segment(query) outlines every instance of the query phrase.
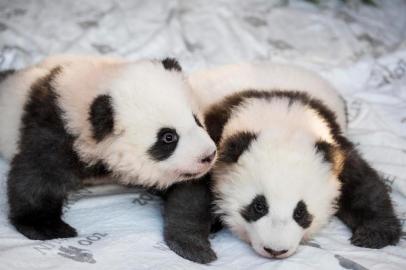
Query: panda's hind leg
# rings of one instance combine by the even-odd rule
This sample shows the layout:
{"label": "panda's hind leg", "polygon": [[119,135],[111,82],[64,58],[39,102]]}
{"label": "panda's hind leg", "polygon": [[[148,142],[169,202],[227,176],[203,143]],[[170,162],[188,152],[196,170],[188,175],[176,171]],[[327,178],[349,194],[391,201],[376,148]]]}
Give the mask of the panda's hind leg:
{"label": "panda's hind leg", "polygon": [[45,154],[33,151],[37,156],[24,152],[22,152],[13,159],[8,177],[8,197],[10,209],[9,219],[18,231],[30,239],[39,240],[73,237],[77,235],[76,230],[62,220],[62,207],[68,191],[72,189],[75,185],[75,176],[66,169],[63,169],[63,165],[56,155],[49,152]]}

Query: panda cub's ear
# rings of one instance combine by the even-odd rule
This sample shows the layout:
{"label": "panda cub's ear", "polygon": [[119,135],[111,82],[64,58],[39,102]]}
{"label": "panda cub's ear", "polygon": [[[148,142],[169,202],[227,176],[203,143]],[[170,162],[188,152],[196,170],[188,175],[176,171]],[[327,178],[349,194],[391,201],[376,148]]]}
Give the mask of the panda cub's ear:
{"label": "panda cub's ear", "polygon": [[89,120],[91,124],[93,138],[98,142],[102,140],[108,135],[113,132],[114,126],[114,112],[112,104],[112,98],[108,95],[98,95],[94,100],[90,106],[89,116]]}
{"label": "panda cub's ear", "polygon": [[323,157],[323,160],[326,162],[332,163],[334,158],[334,152],[333,154],[334,148],[334,146],[326,141],[320,140],[315,143],[315,145],[316,153],[320,153]]}
{"label": "panda cub's ear", "polygon": [[221,148],[222,149],[220,155],[219,160],[226,163],[233,163],[237,162],[239,158],[245,151],[249,150],[252,141],[256,139],[257,135],[251,132],[239,132],[227,138],[224,142]]}
{"label": "panda cub's ear", "polygon": [[343,164],[345,160],[345,153],[343,150],[336,146],[323,140],[320,140],[315,143],[315,149],[316,154],[318,154],[322,156],[324,162],[330,163],[332,166],[333,171],[338,174],[342,171],[343,167]]}
{"label": "panda cub's ear", "polygon": [[172,58],[164,58],[166,59],[162,60],[162,63],[165,69],[169,70],[173,70],[181,72],[182,70],[182,69],[179,63],[176,59]]}

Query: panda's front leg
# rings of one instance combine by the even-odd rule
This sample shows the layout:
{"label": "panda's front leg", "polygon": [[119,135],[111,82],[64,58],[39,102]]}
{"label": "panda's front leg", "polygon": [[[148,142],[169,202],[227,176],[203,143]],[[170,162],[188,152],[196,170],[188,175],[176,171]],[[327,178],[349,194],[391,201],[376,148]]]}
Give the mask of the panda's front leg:
{"label": "panda's front leg", "polygon": [[10,208],[9,219],[18,231],[27,237],[34,240],[45,240],[49,239],[73,237],[77,235],[76,230],[62,220],[62,210],[63,204],[69,190],[73,189],[79,181],[72,172],[65,167],[69,161],[63,159],[59,156],[60,151],[51,145],[42,149],[37,148],[42,145],[40,143],[29,146],[14,157],[11,166],[8,177],[8,199]]}
{"label": "panda's front leg", "polygon": [[339,208],[337,215],[342,221],[350,227],[353,233],[351,239],[351,243],[357,246],[371,248],[381,248],[390,245],[394,245],[398,243],[401,232],[401,225],[395,214],[389,194],[382,178],[360,155],[354,148],[348,150],[346,159],[340,177],[342,183],[341,194],[339,201]]}
{"label": "panda's front leg", "polygon": [[209,182],[209,176],[206,176],[198,180],[193,180],[177,184],[169,188],[164,197],[164,237],[167,244],[173,251],[182,257],[192,261],[204,264],[216,260],[217,256],[211,248],[209,239],[210,229],[212,223],[211,206],[211,196]]}

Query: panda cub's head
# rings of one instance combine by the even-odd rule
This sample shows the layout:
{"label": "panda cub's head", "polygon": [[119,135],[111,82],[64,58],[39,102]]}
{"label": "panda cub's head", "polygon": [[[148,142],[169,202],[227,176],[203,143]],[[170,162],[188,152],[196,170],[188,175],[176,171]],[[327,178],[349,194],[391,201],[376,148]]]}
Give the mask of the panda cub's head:
{"label": "panda cub's head", "polygon": [[[67,122],[73,124],[70,128],[77,137],[74,146],[82,160],[88,163],[102,162],[124,183],[140,184],[146,186],[165,187],[175,182],[199,177],[203,175],[211,168],[216,156],[216,147],[201,124],[190,99],[190,90],[179,65],[174,59],[166,59],[162,61],[140,61],[127,63],[115,62],[102,64],[97,73],[93,74],[86,74],[85,84],[91,85],[96,81],[96,86],[99,90],[87,104],[88,111],[86,119],[73,113],[80,110],[69,109],[69,106],[75,106],[79,103],[74,101],[70,96],[62,97],[61,103],[65,108],[68,118],[79,120]],[[69,80],[70,72],[69,66],[63,69],[65,80]],[[80,69],[74,69],[74,78],[80,75]],[[86,95],[82,95],[81,99],[86,99]]]}
{"label": "panda cub's head", "polygon": [[[336,211],[336,201],[339,194],[340,186],[337,176],[340,164],[340,153],[331,140],[330,127],[309,105],[303,103],[302,96],[296,94],[290,95],[282,93],[256,92],[245,92],[229,97],[213,107],[206,116],[205,120],[209,131],[218,144],[219,158],[213,170],[214,189],[217,198],[216,205],[223,221],[232,231],[254,248],[256,252],[265,257],[282,258],[287,257],[294,253],[300,242],[322,227]],[[324,138],[319,135],[324,133]]]}

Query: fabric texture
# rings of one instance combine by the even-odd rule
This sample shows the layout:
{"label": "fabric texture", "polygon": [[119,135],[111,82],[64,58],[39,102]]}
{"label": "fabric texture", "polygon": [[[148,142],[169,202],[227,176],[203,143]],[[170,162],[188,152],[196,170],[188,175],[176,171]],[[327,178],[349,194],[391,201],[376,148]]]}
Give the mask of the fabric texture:
{"label": "fabric texture", "polygon": [[[19,68],[32,64],[51,54],[60,53],[87,53],[119,55],[129,59],[177,57],[186,72],[216,65],[255,60],[266,60],[302,65],[320,73],[337,87],[349,104],[349,137],[358,144],[362,153],[386,178],[399,217],[406,231],[406,0],[377,1],[377,7],[362,5],[356,0],[346,4],[339,0],[322,1],[318,6],[305,1],[237,0],[197,1],[181,0],[104,0],[96,1],[44,0],[38,1],[0,0],[0,69]],[[162,239],[162,200],[140,189],[106,186],[81,190],[71,196],[65,208],[65,220],[78,230],[79,237],[46,241],[31,241],[16,232],[7,219],[6,179],[8,164],[2,159],[0,165],[0,270],[29,269],[121,269],[289,269],[331,269],[374,270],[406,269],[406,233],[398,245],[376,250],[355,247],[349,243],[350,231],[336,218],[311,241],[301,246],[295,255],[287,259],[274,260],[258,257],[250,247],[225,230],[213,236],[212,245],[219,259],[207,266],[186,261],[169,250]]]}

